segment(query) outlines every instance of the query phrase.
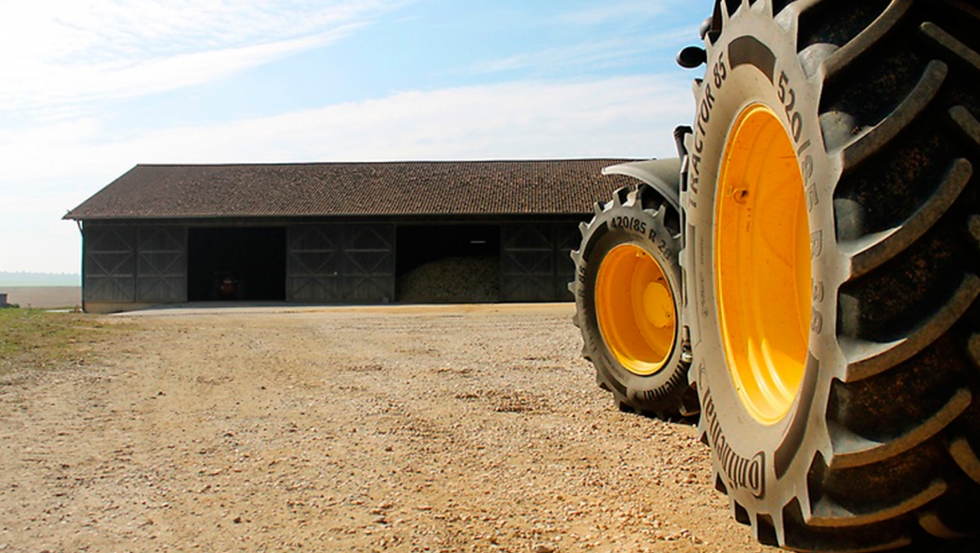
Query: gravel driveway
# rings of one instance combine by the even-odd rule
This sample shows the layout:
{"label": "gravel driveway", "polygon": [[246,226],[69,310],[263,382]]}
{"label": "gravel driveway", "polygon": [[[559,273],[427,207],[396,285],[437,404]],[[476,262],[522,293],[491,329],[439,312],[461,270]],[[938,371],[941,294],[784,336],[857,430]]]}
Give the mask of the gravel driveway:
{"label": "gravel driveway", "polygon": [[289,309],[275,308],[150,311],[101,319],[129,327],[105,337],[95,361],[30,377],[14,374],[0,383],[0,551],[506,551],[515,552],[634,551],[771,551],[750,539],[750,530],[731,521],[726,500],[711,486],[708,453],[691,425],[666,423],[616,411],[609,396],[596,387],[591,365],[580,359],[581,337],[570,322],[575,306],[562,304]]}

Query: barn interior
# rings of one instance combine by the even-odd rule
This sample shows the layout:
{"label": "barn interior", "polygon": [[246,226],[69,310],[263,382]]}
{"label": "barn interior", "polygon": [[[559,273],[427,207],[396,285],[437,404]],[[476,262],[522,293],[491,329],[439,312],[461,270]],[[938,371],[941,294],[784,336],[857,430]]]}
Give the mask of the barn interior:
{"label": "barn interior", "polygon": [[444,224],[440,225],[402,225],[397,228],[396,273],[396,296],[398,301],[407,303],[418,302],[453,302],[470,303],[499,301],[501,225],[479,224]]}
{"label": "barn interior", "polygon": [[286,229],[282,227],[206,227],[188,229],[188,301],[286,301]]}

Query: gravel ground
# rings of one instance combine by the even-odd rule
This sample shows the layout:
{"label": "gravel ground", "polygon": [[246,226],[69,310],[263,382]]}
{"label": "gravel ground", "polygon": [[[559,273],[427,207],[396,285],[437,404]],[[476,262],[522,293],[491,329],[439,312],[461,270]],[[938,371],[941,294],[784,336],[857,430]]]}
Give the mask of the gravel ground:
{"label": "gravel ground", "polygon": [[542,553],[584,551],[774,551],[753,543],[748,529],[731,521],[726,500],[711,487],[708,455],[693,426],[667,423],[618,412],[595,384],[591,366],[578,357],[582,340],[570,322],[574,306],[566,305],[275,309],[163,310],[99,319],[132,327],[125,332],[109,333],[94,361],[33,376],[15,372],[0,383],[0,551],[497,551]]}

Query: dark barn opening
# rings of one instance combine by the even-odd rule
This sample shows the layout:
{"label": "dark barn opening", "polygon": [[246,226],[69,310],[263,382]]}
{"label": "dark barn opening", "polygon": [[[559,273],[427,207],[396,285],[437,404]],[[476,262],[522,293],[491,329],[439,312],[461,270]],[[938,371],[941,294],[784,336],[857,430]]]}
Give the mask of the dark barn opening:
{"label": "dark barn opening", "polygon": [[398,301],[422,303],[465,302],[491,302],[499,300],[499,274],[501,229],[499,225],[452,224],[448,225],[402,225],[397,228],[396,272]]}
{"label": "dark barn opening", "polygon": [[285,301],[286,261],[286,229],[273,227],[233,228],[191,228],[188,232],[188,301]]}

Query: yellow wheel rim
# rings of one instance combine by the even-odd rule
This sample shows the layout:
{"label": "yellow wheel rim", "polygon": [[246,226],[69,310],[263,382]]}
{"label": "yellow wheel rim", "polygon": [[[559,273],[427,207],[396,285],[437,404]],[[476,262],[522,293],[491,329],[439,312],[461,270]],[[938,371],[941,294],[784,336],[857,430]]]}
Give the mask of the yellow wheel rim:
{"label": "yellow wheel rim", "polygon": [[775,424],[786,416],[800,387],[807,359],[811,311],[810,298],[811,277],[809,232],[803,180],[791,141],[775,113],[763,105],[753,104],[740,114],[728,138],[721,170],[716,204],[714,240],[715,284],[722,338],[729,369],[740,398],[747,411],[758,421],[767,425]]}
{"label": "yellow wheel rim", "polygon": [[673,294],[662,267],[649,253],[634,244],[622,244],[609,251],[602,261],[598,272],[595,293],[595,303],[600,332],[608,348],[624,368],[637,375],[650,376],[662,370],[673,350],[677,329],[677,317]]}

